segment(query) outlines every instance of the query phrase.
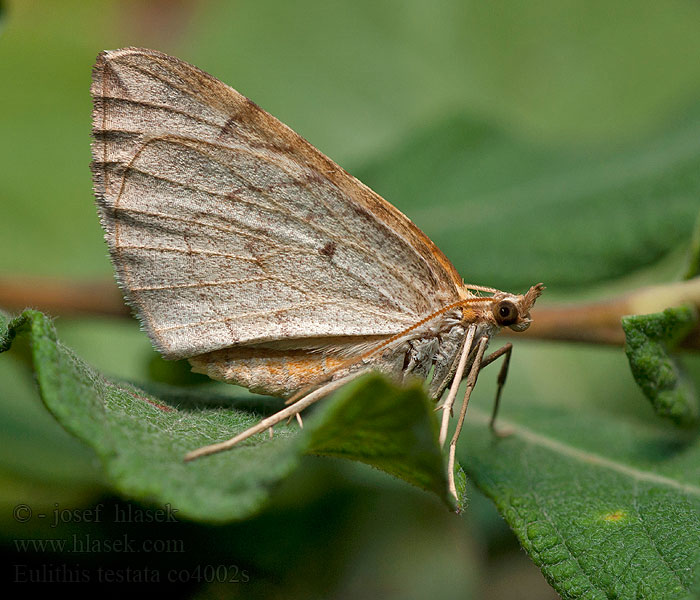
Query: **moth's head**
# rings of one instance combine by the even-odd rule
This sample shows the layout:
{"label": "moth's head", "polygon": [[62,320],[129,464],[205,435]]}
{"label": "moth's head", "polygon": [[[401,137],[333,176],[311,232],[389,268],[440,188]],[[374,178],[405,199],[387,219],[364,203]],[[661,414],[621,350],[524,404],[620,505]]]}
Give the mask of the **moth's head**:
{"label": "moth's head", "polygon": [[492,298],[491,312],[496,322],[499,327],[510,327],[513,331],[520,332],[525,331],[529,326],[532,320],[530,314],[530,310],[536,300],[541,294],[545,287],[542,283],[538,283],[530,288],[526,294],[522,295],[516,295],[503,292],[496,292]]}

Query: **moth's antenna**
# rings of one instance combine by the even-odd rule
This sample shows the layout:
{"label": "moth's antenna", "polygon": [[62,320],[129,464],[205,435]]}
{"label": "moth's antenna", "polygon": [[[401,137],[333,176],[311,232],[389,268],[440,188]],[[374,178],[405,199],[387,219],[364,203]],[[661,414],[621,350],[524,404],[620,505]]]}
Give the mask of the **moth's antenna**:
{"label": "moth's antenna", "polygon": [[480,291],[494,294],[500,291],[494,288],[489,287],[470,284],[464,284],[464,287],[469,290]]}

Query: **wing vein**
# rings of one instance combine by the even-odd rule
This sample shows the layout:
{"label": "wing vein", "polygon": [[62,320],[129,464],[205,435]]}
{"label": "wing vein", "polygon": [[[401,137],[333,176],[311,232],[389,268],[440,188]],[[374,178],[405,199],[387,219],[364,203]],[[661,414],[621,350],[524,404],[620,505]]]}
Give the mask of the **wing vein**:
{"label": "wing vein", "polygon": [[[320,300],[316,302],[299,303],[276,309],[244,313],[238,314],[230,317],[226,317],[204,321],[181,324],[163,328],[155,328],[155,332],[162,333],[168,331],[183,329],[222,322],[229,322],[251,317],[266,316],[284,313],[299,309],[310,308],[314,308],[323,305],[328,305],[339,304],[338,300],[333,299],[331,300]],[[364,312],[396,320],[396,315],[388,315],[379,311],[373,310],[367,310],[365,306],[355,302],[351,302],[350,304],[361,306]],[[414,321],[410,320],[405,322],[411,323]],[[343,303],[348,304],[347,299]]]}
{"label": "wing vein", "polygon": [[172,247],[164,247],[140,245],[128,244],[121,244],[117,247],[120,249],[137,249],[153,251],[170,252],[184,254],[198,254],[228,258],[256,263],[258,261],[254,258],[240,255],[236,255],[213,251],[193,249],[187,249]]}
{"label": "wing vein", "polygon": [[258,276],[249,278],[234,280],[212,281],[201,281],[193,283],[189,283],[162,285],[135,287],[130,288],[130,291],[135,292],[160,290],[183,289],[206,287],[229,286],[256,282],[257,281],[269,281],[271,277],[265,276]]}
{"label": "wing vein", "polygon": [[[222,125],[181,109],[172,106],[160,104],[132,98],[102,95],[102,100],[121,102],[174,113],[188,118],[211,127],[220,129]],[[137,131],[127,130],[115,130],[131,133],[143,133]],[[103,128],[101,131],[111,131]]]}
{"label": "wing vein", "polygon": [[[168,87],[189,97],[195,101],[198,104],[202,105],[201,99],[192,91],[182,86],[175,84],[174,81],[167,79],[160,75],[141,66],[134,63],[123,63],[129,68],[136,70],[149,77],[162,83]],[[169,65],[165,65],[155,57],[151,57],[153,61],[166,70],[170,70]],[[177,74],[173,76],[180,78]],[[211,107],[210,103],[208,106]]]}
{"label": "wing vein", "polygon": [[[285,250],[294,251],[298,249],[306,251],[306,248],[300,248],[293,246],[284,246],[276,243],[269,238],[233,227],[226,227],[209,222],[175,216],[162,213],[142,210],[135,208],[115,207],[114,210],[120,212],[130,213],[160,218],[186,224],[197,225],[208,228],[257,240],[273,246],[280,250]],[[228,224],[233,225],[232,221],[222,217]]]}
{"label": "wing vein", "polygon": [[[314,224],[301,218],[293,213],[284,210],[275,200],[271,192],[261,188],[259,193],[268,199],[284,215],[304,224],[329,239],[355,249],[370,257],[382,266],[387,271],[402,281],[405,286],[414,291],[423,298],[427,304],[428,300],[420,287],[413,281],[378,256],[377,252],[344,238],[337,236],[325,228]],[[192,149],[202,156],[211,160],[227,170],[239,179],[253,188],[256,187],[250,179],[232,170],[230,166],[196,147],[185,143],[190,142],[200,143],[219,149],[223,149],[249,155],[275,165],[292,178],[295,177],[279,163],[272,161],[258,153],[252,152],[242,148],[235,148],[214,143],[203,140],[199,140],[177,136],[169,136],[162,141],[171,141]],[[369,281],[355,273],[351,273],[354,278],[377,289],[377,281]],[[392,295],[382,288],[381,293],[393,302],[398,300]],[[415,312],[404,305],[403,309],[410,313]],[[329,185],[335,187],[333,183],[327,180]],[[404,241],[401,246],[407,247]],[[313,194],[317,199],[317,195]]]}
{"label": "wing vein", "polygon": [[[263,196],[268,199],[273,206],[266,205],[243,199],[238,196],[234,199],[230,195],[208,190],[157,175],[136,166],[133,162],[127,166],[125,172],[132,170],[145,175],[174,184],[180,187],[216,197],[220,197],[231,202],[242,202],[263,210],[280,214],[286,219],[291,219],[308,227],[323,237],[341,245],[352,248],[365,255],[370,257],[403,283],[403,285],[415,291],[428,303],[422,291],[415,283],[378,256],[376,252],[353,241],[336,235],[324,227],[316,225],[281,207],[274,199],[273,192],[254,187],[251,180],[232,170],[230,166],[216,159],[210,154],[202,151],[198,148],[185,142],[203,143],[221,149],[232,150],[262,158],[259,154],[239,148],[233,148],[195,139],[168,135],[167,138],[158,138],[148,141],[163,141],[178,144],[189,148],[226,169],[245,184],[250,189],[255,189]],[[399,305],[401,309],[415,315],[415,311],[400,301],[383,286],[379,286],[377,280],[364,277],[358,272],[353,271],[335,262],[335,266],[346,273],[366,287],[376,290],[391,303]],[[273,163],[290,176],[290,172],[285,170],[278,163]],[[114,210],[124,210],[115,202]],[[298,181],[294,180],[288,185],[298,185]],[[140,153],[148,142],[136,153]]]}

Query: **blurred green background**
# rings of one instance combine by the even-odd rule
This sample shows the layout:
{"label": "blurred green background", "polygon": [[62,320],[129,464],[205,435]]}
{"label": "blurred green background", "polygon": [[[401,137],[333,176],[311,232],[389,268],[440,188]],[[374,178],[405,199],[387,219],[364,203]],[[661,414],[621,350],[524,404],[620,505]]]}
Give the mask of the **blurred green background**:
{"label": "blurred green background", "polygon": [[[112,273],[93,203],[90,173],[90,70],[98,51],[132,45],[156,48],[199,66],[254,100],[406,213],[446,252],[466,280],[516,290],[542,279],[548,286],[547,298],[570,299],[598,296],[639,283],[669,280],[678,272],[700,202],[700,5],[690,0],[622,2],[600,1],[487,2],[406,0],[337,2],[268,0],[82,1],[23,0],[3,3],[0,39],[0,277],[31,275],[80,280],[109,279]],[[177,556],[90,555],[81,557],[82,567],[176,564],[183,569],[198,565],[235,564],[250,574],[250,581],[235,586],[191,580],[174,591],[182,597],[362,597],[549,598],[556,597],[490,505],[475,489],[469,514],[457,519],[433,498],[367,468],[334,460],[309,458],[279,493],[279,501],[249,522],[217,528],[185,523],[172,528],[141,526],[137,535],[185,539],[187,552]],[[112,502],[91,452],[64,433],[40,404],[30,375],[15,354],[0,357],[0,519],[6,563],[18,562],[14,538],[53,537],[50,528],[15,522],[11,509],[20,502],[45,510],[86,507],[97,501]],[[507,394],[578,408],[591,404],[654,419],[628,374],[622,350],[521,343],[516,348]],[[134,321],[102,318],[57,319],[60,338],[106,374],[139,381],[148,379],[152,349]],[[63,556],[46,553],[20,559],[34,565],[67,562]],[[117,527],[79,525],[77,529],[112,538]],[[483,398],[491,398],[493,383],[484,383]],[[688,363],[697,375],[697,360]]]}

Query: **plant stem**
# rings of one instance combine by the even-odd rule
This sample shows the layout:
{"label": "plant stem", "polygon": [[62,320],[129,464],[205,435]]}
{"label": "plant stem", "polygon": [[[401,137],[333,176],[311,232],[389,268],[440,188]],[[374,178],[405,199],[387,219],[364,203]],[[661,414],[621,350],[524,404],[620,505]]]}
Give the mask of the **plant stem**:
{"label": "plant stem", "polygon": [[[537,305],[533,311],[533,323],[526,332],[517,334],[518,338],[526,337],[534,339],[557,340],[622,346],[626,340],[620,322],[622,316],[630,314],[644,314],[662,311],[667,308],[684,304],[694,305],[700,312],[700,276],[689,280],[641,288],[622,295],[599,301],[590,302]],[[0,307],[10,311],[20,311],[27,307],[33,307],[53,315],[71,316],[92,315],[127,317],[131,315],[129,308],[125,305],[119,290],[112,280],[90,281],[73,281],[53,279],[21,277],[9,278],[0,278]],[[696,327],[680,345],[684,349],[700,350],[700,325]]]}
{"label": "plant stem", "polygon": [[28,307],[36,308],[52,315],[72,316],[85,315],[102,315],[124,317],[129,316],[131,312],[124,302],[121,293],[112,279],[85,281],[75,281],[34,277],[0,277],[0,307],[10,312],[18,312]]}
{"label": "plant stem", "polygon": [[[700,277],[689,280],[641,288],[622,295],[599,301],[591,302],[546,305],[532,309],[533,323],[527,331],[516,335],[530,338],[604,344],[622,346],[625,342],[625,335],[620,323],[622,316],[632,314],[646,314],[660,312],[668,308],[687,304],[694,305],[700,312]],[[681,344],[681,348],[700,350],[700,326],[696,326]]]}

